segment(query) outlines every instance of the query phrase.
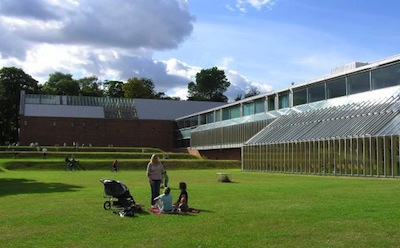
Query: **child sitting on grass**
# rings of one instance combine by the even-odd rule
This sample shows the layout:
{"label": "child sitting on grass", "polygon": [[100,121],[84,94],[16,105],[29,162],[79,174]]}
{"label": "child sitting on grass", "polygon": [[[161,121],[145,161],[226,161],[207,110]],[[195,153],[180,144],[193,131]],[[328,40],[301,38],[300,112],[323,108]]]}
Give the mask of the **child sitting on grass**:
{"label": "child sitting on grass", "polygon": [[155,203],[156,207],[160,210],[161,213],[168,213],[173,211],[173,197],[170,193],[170,189],[171,188],[167,187],[164,189],[164,193],[154,198]]}

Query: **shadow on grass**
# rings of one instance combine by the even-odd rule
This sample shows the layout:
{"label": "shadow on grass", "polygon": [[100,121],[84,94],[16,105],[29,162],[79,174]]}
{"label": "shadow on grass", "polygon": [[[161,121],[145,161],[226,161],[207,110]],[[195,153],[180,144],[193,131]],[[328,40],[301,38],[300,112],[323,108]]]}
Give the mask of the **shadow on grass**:
{"label": "shadow on grass", "polygon": [[0,178],[0,197],[11,195],[25,194],[36,193],[42,193],[65,192],[72,192],[83,187],[80,186],[60,183],[48,183],[38,182],[34,180],[19,178],[21,179],[9,178]]}

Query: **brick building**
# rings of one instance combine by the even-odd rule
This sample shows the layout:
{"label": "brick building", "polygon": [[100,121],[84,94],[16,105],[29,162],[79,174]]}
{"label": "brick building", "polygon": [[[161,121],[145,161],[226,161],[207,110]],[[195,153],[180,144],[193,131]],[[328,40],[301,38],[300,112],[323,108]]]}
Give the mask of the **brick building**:
{"label": "brick building", "polygon": [[81,145],[106,146],[156,147],[168,151],[172,151],[174,142],[174,120],[178,117],[222,105],[223,103],[210,102],[161,100],[147,99],[135,99],[73,96],[40,95],[26,94],[22,90],[20,108],[20,127],[19,136],[21,145],[28,145],[34,141],[42,145],[70,145],[77,143]]}

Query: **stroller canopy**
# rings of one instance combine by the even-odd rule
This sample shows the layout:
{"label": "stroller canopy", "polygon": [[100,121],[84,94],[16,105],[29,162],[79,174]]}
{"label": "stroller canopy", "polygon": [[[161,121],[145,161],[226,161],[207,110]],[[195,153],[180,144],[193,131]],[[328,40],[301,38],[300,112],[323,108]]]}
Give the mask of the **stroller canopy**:
{"label": "stroller canopy", "polygon": [[125,185],[119,181],[117,181],[110,179],[101,179],[103,180],[99,180],[104,184],[104,191],[106,195],[109,195],[114,197],[118,197],[124,194],[128,191],[129,191],[126,185]]}

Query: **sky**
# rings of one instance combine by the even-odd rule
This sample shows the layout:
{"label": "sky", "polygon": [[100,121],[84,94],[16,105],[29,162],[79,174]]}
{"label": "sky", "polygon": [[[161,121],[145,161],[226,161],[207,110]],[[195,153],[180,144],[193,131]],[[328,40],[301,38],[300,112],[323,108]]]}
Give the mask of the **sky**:
{"label": "sky", "polygon": [[282,89],[331,74],[331,69],[354,62],[372,62],[400,54],[400,17],[398,13],[400,1],[396,0],[374,1],[322,0],[42,0],[0,0],[0,68],[14,66],[22,69],[41,83],[45,83],[52,72],[70,73],[77,79],[88,76],[96,76],[101,80],[117,80],[125,82],[132,77],[153,79],[156,91],[172,97],[187,98],[187,84],[195,79],[196,73],[215,66],[224,71],[231,85],[225,94],[231,103],[239,94],[243,96],[253,88],[263,93]]}

